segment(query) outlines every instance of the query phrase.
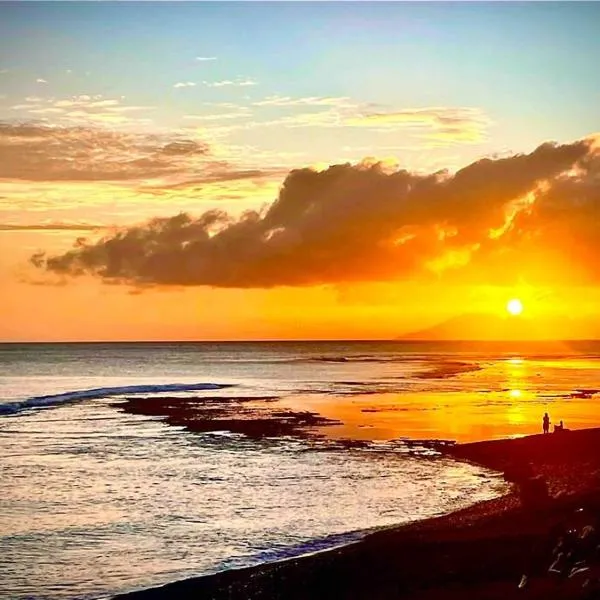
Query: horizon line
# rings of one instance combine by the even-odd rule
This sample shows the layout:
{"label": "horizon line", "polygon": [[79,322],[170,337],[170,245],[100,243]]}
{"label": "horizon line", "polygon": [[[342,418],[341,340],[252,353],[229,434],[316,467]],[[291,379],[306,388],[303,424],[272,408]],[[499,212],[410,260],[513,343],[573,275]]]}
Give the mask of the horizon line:
{"label": "horizon line", "polygon": [[205,340],[201,339],[193,340],[68,340],[0,340],[0,345],[35,344],[137,344],[242,344],[265,343],[354,343],[358,342],[387,343],[391,342],[408,344],[441,343],[546,343],[567,343],[600,342],[600,338],[553,339],[548,338],[540,339],[454,339],[432,339],[424,338],[407,339],[400,337],[394,338],[338,338],[316,339],[305,338],[267,339],[244,339],[240,340],[232,339]]}

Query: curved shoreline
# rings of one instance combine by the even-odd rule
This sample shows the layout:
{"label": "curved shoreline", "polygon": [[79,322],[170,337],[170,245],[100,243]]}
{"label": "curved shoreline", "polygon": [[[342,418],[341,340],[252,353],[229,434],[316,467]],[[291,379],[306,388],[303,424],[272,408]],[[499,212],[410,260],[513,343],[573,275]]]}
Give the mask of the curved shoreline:
{"label": "curved shoreline", "polygon": [[453,598],[484,598],[539,597],[516,589],[521,574],[528,572],[543,582],[531,589],[544,588],[544,598],[559,598],[543,586],[549,530],[583,504],[600,510],[600,429],[588,429],[544,436],[538,435],[521,438],[461,444],[446,448],[446,453],[456,459],[503,472],[508,482],[519,483],[525,464],[529,476],[542,476],[547,483],[552,500],[531,510],[521,506],[515,487],[507,494],[446,515],[394,527],[371,534],[352,544],[290,559],[183,580],[158,587],[114,596],[114,600],[159,600],[171,598],[252,599],[322,599]]}

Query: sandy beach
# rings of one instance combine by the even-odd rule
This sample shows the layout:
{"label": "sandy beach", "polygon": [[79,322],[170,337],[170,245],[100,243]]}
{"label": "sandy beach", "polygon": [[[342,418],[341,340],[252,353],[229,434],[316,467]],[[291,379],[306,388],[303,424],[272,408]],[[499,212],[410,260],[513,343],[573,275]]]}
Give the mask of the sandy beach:
{"label": "sandy beach", "polygon": [[[584,576],[564,577],[548,573],[559,533],[567,527],[580,531],[585,524],[595,526],[600,509],[600,429],[587,429],[554,434],[456,445],[444,450],[460,460],[475,463],[504,473],[507,480],[513,484],[511,492],[500,498],[484,502],[451,514],[375,533],[352,545],[295,559],[186,580],[151,589],[115,596],[120,600],[154,600],[171,598],[252,599],[313,599],[320,598],[367,599],[409,598],[417,600],[437,599],[564,598],[598,598],[600,593],[584,583],[586,578],[595,574],[593,569]],[[547,499],[537,496],[529,503],[522,502],[522,485],[544,479],[549,494]],[[523,575],[527,576],[526,586],[518,587]]]}

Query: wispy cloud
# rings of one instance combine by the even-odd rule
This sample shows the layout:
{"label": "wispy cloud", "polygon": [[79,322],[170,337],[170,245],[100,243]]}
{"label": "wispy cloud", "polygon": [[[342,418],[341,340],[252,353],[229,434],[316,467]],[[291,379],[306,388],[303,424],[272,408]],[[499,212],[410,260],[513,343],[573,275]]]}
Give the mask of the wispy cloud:
{"label": "wispy cloud", "polygon": [[115,98],[106,98],[101,95],[93,95],[83,94],[60,99],[31,96],[25,98],[24,103],[11,106],[12,110],[32,115],[44,115],[54,117],[54,122],[64,124],[77,122],[121,124],[143,121],[140,119],[127,116],[128,113],[136,113],[151,110],[152,106],[123,105],[123,97]]}
{"label": "wispy cloud", "polygon": [[118,105],[120,103],[120,99],[102,99],[102,96],[97,96],[81,95],[72,97],[69,99],[58,100],[53,103],[55,107],[63,108],[76,107],[99,108]]}
{"label": "wispy cloud", "polygon": [[306,97],[296,98],[285,96],[272,95],[265,98],[265,99],[253,103],[254,106],[276,106],[280,107],[295,106],[352,106],[353,104],[348,97]]}
{"label": "wispy cloud", "polygon": [[28,111],[31,114],[43,115],[46,114],[61,114],[64,112],[61,108],[49,107],[46,107],[42,108],[33,108]]}
{"label": "wispy cloud", "polygon": [[335,127],[341,127],[344,123],[344,116],[339,110],[333,109],[322,111],[304,112],[278,117],[273,119],[263,120],[255,120],[249,122],[220,127],[223,132],[228,133],[242,129],[251,129],[277,127],[287,127],[291,128],[314,127],[324,128]]}
{"label": "wispy cloud", "polygon": [[244,87],[247,86],[253,86],[257,85],[257,82],[251,79],[239,79],[235,80],[224,80],[212,82],[203,81],[204,85],[216,88],[230,86]]}
{"label": "wispy cloud", "polygon": [[182,88],[195,87],[197,84],[195,82],[189,81],[185,81],[187,82],[179,82],[175,83],[173,87],[176,88]]}
{"label": "wispy cloud", "polygon": [[221,113],[202,115],[184,115],[184,119],[206,122],[217,122],[223,120],[229,120],[234,119],[247,118],[251,116],[249,112],[231,112],[229,113]]}
{"label": "wispy cloud", "polygon": [[[412,108],[386,112],[367,112],[368,105],[361,105],[346,97],[301,97],[271,96],[245,107],[227,103],[218,103],[213,105],[231,109],[221,114],[199,115],[189,115],[184,118],[211,123],[206,132],[215,136],[226,136],[236,131],[278,127],[291,128],[363,128],[381,132],[401,130],[412,137],[423,148],[444,147],[456,144],[469,144],[481,142],[485,139],[492,121],[481,109],[469,107],[434,107]],[[260,108],[290,108],[290,111],[272,118],[260,118]],[[219,125],[219,121],[239,119],[251,115],[255,116],[253,120]],[[253,112],[250,107],[257,107]]]}
{"label": "wispy cloud", "polygon": [[[249,117],[253,115],[249,112],[245,113],[223,113],[219,115],[209,115],[203,119],[202,114],[198,116],[201,121],[214,122],[204,130],[206,134],[216,137],[224,137],[236,131],[276,127],[300,128],[305,127],[317,127],[321,128],[338,127],[343,126],[344,116],[337,110],[332,109],[324,111],[303,112],[274,118],[231,123],[238,114],[242,117]],[[230,123],[221,125],[217,122],[222,119],[231,121]],[[197,118],[194,114],[184,118],[192,119]]]}
{"label": "wispy cloud", "polygon": [[0,123],[0,178],[33,181],[130,181],[163,178],[187,173],[195,164],[199,165],[207,159],[208,147],[201,142],[179,136],[162,136],[132,133],[95,127],[73,126],[64,127],[29,124]]}
{"label": "wispy cloud", "polygon": [[377,125],[396,125],[400,124],[419,125],[427,125],[448,126],[461,125],[475,121],[480,121],[482,114],[480,110],[475,108],[433,107],[427,107],[423,108],[412,108],[395,111],[364,114],[353,119],[351,124],[368,126]]}
{"label": "wispy cloud", "polygon": [[197,61],[204,62],[209,61],[213,61],[217,60],[217,57],[213,56],[206,56],[208,57],[201,56],[197,56],[196,59]]}
{"label": "wispy cloud", "polygon": [[41,78],[37,78],[36,81],[36,83],[46,84],[49,82],[45,79]]}
{"label": "wispy cloud", "polygon": [[[15,202],[20,192],[28,210],[33,208],[32,193],[45,196],[44,185],[62,184],[60,195],[68,189],[81,189],[80,195],[89,198],[96,193],[90,188],[82,189],[81,185],[94,185],[101,191],[101,184],[114,186],[107,192],[114,199],[114,188],[128,189],[134,205],[140,200],[134,198],[135,190],[151,190],[154,196],[164,194],[171,190],[181,190],[184,204],[208,194],[211,185],[227,184],[239,181],[265,180],[273,176],[274,167],[266,165],[264,161],[256,160],[253,164],[223,153],[220,148],[217,153],[195,133],[186,136],[170,133],[141,133],[96,126],[72,126],[66,127],[42,125],[38,122],[20,124],[0,122],[0,179],[4,180],[4,189]],[[184,195],[192,190],[194,195],[190,198]],[[3,222],[11,220],[3,216]]]}
{"label": "wispy cloud", "polygon": [[262,122],[258,122],[257,125],[261,126],[286,126],[291,128],[306,127],[339,127],[343,125],[344,121],[344,116],[338,110],[330,109],[331,110],[312,112],[305,112],[286,116],[270,121]]}
{"label": "wispy cloud", "polygon": [[[214,156],[210,155],[194,157],[180,163],[181,170],[165,178],[153,179],[87,180],[63,179],[47,180],[3,179],[0,203],[0,223],[16,224],[58,222],[100,224],[109,228],[138,222],[147,217],[164,215],[168,207],[177,206],[179,210],[201,211],[214,206],[233,203],[240,207],[248,207],[269,202],[276,196],[283,175],[264,168],[265,162],[257,161],[256,167],[239,167],[239,162],[229,166],[224,160],[215,164]],[[249,169],[254,169],[257,176],[248,176]],[[69,236],[69,231],[63,231],[63,240]]]}
{"label": "wispy cloud", "polygon": [[412,108],[395,111],[361,114],[346,119],[344,124],[355,127],[363,127],[379,129],[393,129],[406,128],[416,130],[420,137],[441,144],[460,142],[466,143],[478,142],[485,138],[486,132],[492,121],[480,109],[468,107],[428,107],[424,108]]}
{"label": "wispy cloud", "polygon": [[48,222],[44,222],[44,223],[22,224],[0,223],[0,232],[19,231],[95,231],[103,229],[107,226],[84,223]]}
{"label": "wispy cloud", "polygon": [[217,112],[211,112],[207,114],[192,114],[184,115],[183,118],[187,120],[206,122],[218,122],[222,120],[227,121],[235,119],[245,119],[252,116],[252,111],[250,107],[231,103],[204,103],[205,105],[218,108]]}

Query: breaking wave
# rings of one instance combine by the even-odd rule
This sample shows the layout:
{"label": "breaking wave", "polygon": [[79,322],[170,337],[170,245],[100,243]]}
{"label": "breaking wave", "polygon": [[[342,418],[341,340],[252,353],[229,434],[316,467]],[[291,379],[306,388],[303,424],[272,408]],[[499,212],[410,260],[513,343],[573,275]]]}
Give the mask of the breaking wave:
{"label": "breaking wave", "polygon": [[222,562],[214,569],[208,571],[202,575],[211,575],[225,570],[241,568],[282,561],[297,557],[310,555],[356,543],[371,533],[389,528],[384,526],[334,534],[318,538],[310,539],[294,545],[288,545],[282,544],[259,551],[252,555],[241,557],[236,557]]}
{"label": "breaking wave", "polygon": [[174,384],[154,384],[105,387],[73,391],[56,394],[31,397],[22,401],[0,403],[0,415],[15,414],[31,409],[40,408],[45,408],[92,399],[97,399],[118,396],[124,394],[131,394],[196,391],[209,390],[217,390],[232,387],[232,384],[201,383],[189,384],[172,383]]}
{"label": "breaking wave", "polygon": [[369,363],[371,362],[378,363],[415,362],[421,360],[420,356],[393,355],[389,356],[361,355],[350,355],[348,356],[341,355],[337,356],[321,356],[302,359],[308,362],[344,363]]}

